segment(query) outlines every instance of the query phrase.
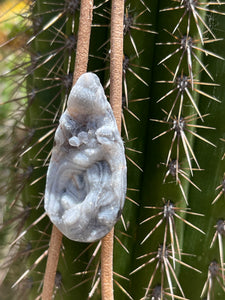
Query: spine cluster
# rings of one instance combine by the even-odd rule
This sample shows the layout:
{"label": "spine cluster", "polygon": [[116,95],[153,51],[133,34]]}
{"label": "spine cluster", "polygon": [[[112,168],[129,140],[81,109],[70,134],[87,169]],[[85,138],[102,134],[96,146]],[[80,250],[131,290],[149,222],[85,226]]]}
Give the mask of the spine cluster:
{"label": "spine cluster", "polygon": [[[128,0],[124,6],[124,27],[122,135],[125,144],[128,169],[128,187],[125,208],[115,229],[114,270],[115,299],[223,299],[225,290],[224,257],[225,216],[224,195],[225,191],[224,162],[225,129],[224,124],[224,41],[224,1],[173,0],[169,1]],[[61,115],[65,110],[68,96],[72,86],[79,20],[80,0],[50,1],[38,1],[17,5],[15,24],[5,10],[4,19],[0,24],[2,31],[0,73],[3,84],[0,116],[3,121],[0,128],[3,147],[0,151],[1,173],[0,178],[1,204],[3,208],[1,231],[4,246],[0,251],[1,285],[10,291],[13,297],[23,295],[23,299],[40,299],[52,225],[43,209],[44,192],[47,168],[50,160],[54,136]],[[89,244],[76,243],[63,238],[53,297],[57,299],[100,299],[100,278],[101,272],[100,257],[101,241]],[[100,0],[94,3],[93,19],[88,70],[99,75],[108,97],[110,83],[109,74],[111,2]]]}

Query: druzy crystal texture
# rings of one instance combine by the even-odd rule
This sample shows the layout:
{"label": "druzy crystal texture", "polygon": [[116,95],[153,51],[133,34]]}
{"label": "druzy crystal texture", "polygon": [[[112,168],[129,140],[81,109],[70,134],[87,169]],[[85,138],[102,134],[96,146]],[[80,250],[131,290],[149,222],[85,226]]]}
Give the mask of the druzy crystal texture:
{"label": "druzy crystal texture", "polygon": [[66,236],[71,240],[83,242],[92,242],[102,238],[110,231],[117,221],[121,214],[125,200],[126,190],[126,174],[127,172],[123,141],[120,136],[111,107],[106,98],[103,88],[97,75],[90,73],[83,73],[73,87],[69,95],[67,108],[60,118],[59,125],[55,134],[55,141],[50,162],[48,169],[45,196],[45,209],[53,224]]}

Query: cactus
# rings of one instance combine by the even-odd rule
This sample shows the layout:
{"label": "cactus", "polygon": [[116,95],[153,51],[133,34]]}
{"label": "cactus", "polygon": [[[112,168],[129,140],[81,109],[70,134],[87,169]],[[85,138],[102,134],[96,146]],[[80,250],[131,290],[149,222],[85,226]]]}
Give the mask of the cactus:
{"label": "cactus", "polygon": [[[225,112],[224,52],[224,5],[222,1],[170,0],[164,1],[130,0],[124,2],[124,33],[122,129],[122,137],[125,143],[128,168],[128,182],[127,197],[122,216],[115,227],[113,268],[114,299],[224,299],[225,293],[224,261],[225,211],[224,202],[225,182],[224,173],[225,131],[224,118]],[[40,299],[52,225],[44,212],[43,201],[47,168],[53,144],[53,138],[60,116],[65,109],[68,95],[72,85],[79,20],[80,0],[50,1],[37,0],[22,7],[15,19],[22,25],[8,25],[9,32],[8,41],[2,43],[1,79],[5,82],[2,100],[2,110],[1,189],[4,216],[1,228],[1,299]],[[100,242],[89,244],[73,242],[63,237],[53,294],[54,299],[101,299],[100,264]],[[98,74],[105,89],[105,93],[109,96],[110,1],[99,1],[94,2],[93,21],[90,44],[88,71]]]}

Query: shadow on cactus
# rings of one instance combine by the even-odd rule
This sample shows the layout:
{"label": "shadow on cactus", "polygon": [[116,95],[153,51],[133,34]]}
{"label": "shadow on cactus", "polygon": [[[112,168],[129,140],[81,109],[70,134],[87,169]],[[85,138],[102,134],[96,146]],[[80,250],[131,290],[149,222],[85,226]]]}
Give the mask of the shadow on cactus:
{"label": "shadow on cactus", "polygon": [[[224,299],[225,292],[224,265],[224,241],[225,197],[224,176],[225,130],[224,115],[225,109],[224,54],[225,44],[224,1],[208,2],[183,0],[169,1],[127,0],[124,9],[124,53],[123,74],[122,137],[126,150],[128,173],[128,184],[125,206],[120,219],[115,227],[114,250],[114,299]],[[72,77],[76,52],[80,7],[79,1],[48,1],[19,2],[17,7],[7,1],[2,2],[1,27],[1,121],[1,182],[1,222],[0,299],[40,299],[52,225],[44,210],[44,195],[47,171],[52,151],[54,136],[60,117],[65,110],[72,85]],[[100,256],[101,242],[85,243],[74,242],[64,237],[61,248],[53,295],[53,299],[101,299],[101,271]],[[98,75],[108,98],[110,82],[109,77],[110,33],[111,1],[97,0],[94,6],[88,70]]]}

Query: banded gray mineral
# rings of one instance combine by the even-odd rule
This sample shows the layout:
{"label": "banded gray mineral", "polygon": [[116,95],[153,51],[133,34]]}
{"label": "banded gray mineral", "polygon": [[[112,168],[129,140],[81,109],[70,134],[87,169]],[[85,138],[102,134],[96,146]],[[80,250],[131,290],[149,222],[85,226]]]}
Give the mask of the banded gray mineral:
{"label": "banded gray mineral", "polygon": [[84,73],[78,80],[72,89],[69,96],[67,108],[60,118],[59,125],[55,134],[55,142],[47,174],[47,179],[45,193],[45,209],[53,224],[66,236],[71,240],[83,242],[92,242],[102,238],[110,231],[117,221],[121,214],[124,204],[126,192],[126,176],[127,170],[123,142],[118,131],[116,123],[111,107],[106,98],[103,88],[97,75],[90,73]]}

